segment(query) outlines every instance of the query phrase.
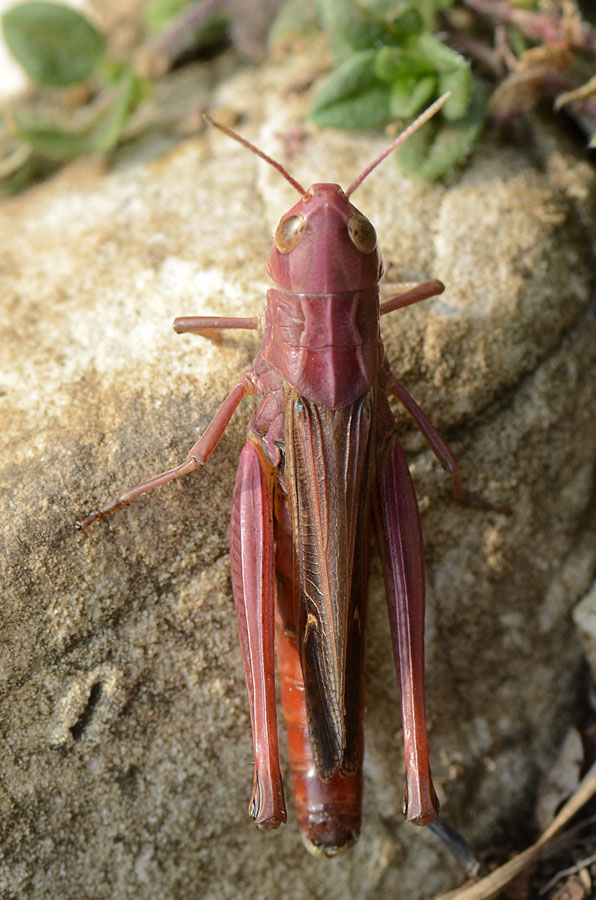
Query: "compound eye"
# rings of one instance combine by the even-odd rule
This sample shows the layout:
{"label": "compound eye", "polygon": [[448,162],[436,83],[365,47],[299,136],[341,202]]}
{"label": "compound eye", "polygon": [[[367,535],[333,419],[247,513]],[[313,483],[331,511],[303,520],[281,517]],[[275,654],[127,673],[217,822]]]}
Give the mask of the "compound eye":
{"label": "compound eye", "polygon": [[296,245],[304,232],[306,222],[303,216],[299,215],[293,215],[281,220],[276,229],[274,239],[275,245],[280,253],[285,254],[290,252]]}
{"label": "compound eye", "polygon": [[375,229],[368,219],[361,215],[355,214],[350,217],[347,224],[348,233],[355,246],[362,252],[366,254],[372,253],[375,249],[377,244],[377,239]]}

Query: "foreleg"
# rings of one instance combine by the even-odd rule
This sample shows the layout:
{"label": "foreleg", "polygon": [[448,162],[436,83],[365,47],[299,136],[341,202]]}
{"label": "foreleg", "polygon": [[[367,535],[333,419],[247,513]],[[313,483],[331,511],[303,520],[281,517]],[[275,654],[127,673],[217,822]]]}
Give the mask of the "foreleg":
{"label": "foreleg", "polygon": [[257,317],[218,317],[196,316],[175,317],[173,324],[174,331],[179,334],[186,333],[197,334],[210,339],[217,343],[222,343],[222,338],[221,330],[226,329],[235,329],[258,330],[259,324]]}
{"label": "foreleg", "polygon": [[427,281],[418,283],[411,287],[392,297],[380,304],[380,315],[384,315],[394,311],[430,298],[443,292],[445,288],[444,284],[438,280],[434,279]]}
{"label": "foreleg", "polygon": [[272,469],[255,445],[249,441],[242,450],[232,507],[230,540],[232,579],[242,654],[249,699],[255,758],[254,784],[249,812],[261,828],[275,828],[287,820],[282,780],[279,767],[274,664],[274,537],[273,528]]}

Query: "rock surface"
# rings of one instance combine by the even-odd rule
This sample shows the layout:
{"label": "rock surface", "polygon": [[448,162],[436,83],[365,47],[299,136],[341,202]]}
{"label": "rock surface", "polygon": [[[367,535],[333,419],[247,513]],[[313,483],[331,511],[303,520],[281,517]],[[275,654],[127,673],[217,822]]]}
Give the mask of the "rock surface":
{"label": "rock surface", "polygon": [[588,662],[592,673],[592,677],[596,679],[596,581],[590,588],[588,592],[577,605],[574,610],[574,620],[578,628]]}
{"label": "rock surface", "polygon": [[[369,652],[365,817],[361,841],[354,850],[329,862],[304,853],[293,817],[280,832],[259,833],[245,814],[253,775],[250,727],[230,589],[227,542],[229,502],[251,402],[238,413],[208,467],[200,474],[157,491],[81,536],[73,521],[127,486],[179,462],[256,352],[257,340],[236,332],[219,347],[198,337],[173,335],[169,323],[176,314],[256,315],[263,309],[269,239],[281,214],[296,201],[291,188],[276,173],[219,134],[207,132],[148,162],[129,156],[108,173],[86,160],[0,207],[2,326],[2,627],[0,637],[1,831],[0,894],[6,898],[265,898],[427,898],[458,881],[458,870],[425,832],[401,823],[402,766],[399,710],[377,563],[373,566]],[[533,790],[574,716],[582,651],[569,613],[595,577],[594,511],[596,411],[596,330],[589,306],[593,272],[596,177],[565,139],[537,120],[521,146],[499,145],[487,137],[465,168],[438,185],[409,182],[389,160],[361,186],[354,200],[376,225],[389,282],[439,277],[449,286],[445,295],[383,321],[388,352],[396,372],[457,451],[469,489],[513,510],[510,516],[455,505],[447,478],[409,421],[398,413],[423,512],[428,578],[428,698],[433,766],[446,818],[479,847],[499,822],[531,818]],[[211,104],[243,111],[242,133],[287,164],[298,180],[348,182],[386,145],[386,138],[297,129],[308,97],[294,89],[315,62],[298,59],[230,76],[211,96]]]}

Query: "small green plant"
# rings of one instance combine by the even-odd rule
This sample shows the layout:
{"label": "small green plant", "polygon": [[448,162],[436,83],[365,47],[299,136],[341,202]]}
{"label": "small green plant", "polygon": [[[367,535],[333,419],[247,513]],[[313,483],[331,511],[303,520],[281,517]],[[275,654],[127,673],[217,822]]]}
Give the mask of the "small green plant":
{"label": "small green plant", "polygon": [[76,127],[69,127],[64,120],[74,118],[34,107],[15,109],[7,125],[13,136],[27,144],[31,150],[57,161],[62,161],[84,153],[109,151],[118,141],[130,112],[143,96],[144,84],[129,65],[111,60],[105,54],[105,39],[89,20],[71,8],[48,2],[25,2],[8,10],[2,17],[2,28],[7,47],[32,79],[44,88],[64,88],[86,84],[86,93],[92,100],[78,119]]}
{"label": "small green plant", "polygon": [[[334,71],[315,96],[310,106],[309,117],[319,126],[341,128],[349,130],[377,128],[410,120],[437,97],[449,90],[452,96],[439,115],[397,152],[398,163],[407,174],[423,178],[438,177],[468,154],[479,135],[485,119],[485,106],[482,91],[474,84],[469,64],[461,55],[441,41],[435,34],[439,12],[452,5],[448,0],[424,0],[420,2],[402,2],[390,0],[316,0],[316,14],[325,33],[335,64]],[[287,22],[292,20],[286,9],[284,14]]]}
{"label": "small green plant", "polygon": [[83,81],[92,75],[104,53],[104,38],[89,20],[71,8],[48,2],[27,2],[11,8],[2,16],[2,24],[5,41],[10,51],[32,78],[41,84],[53,86],[64,86]]}
{"label": "small green plant", "polygon": [[[499,126],[546,97],[553,99],[555,111],[563,107],[587,133],[590,146],[596,146],[596,79],[593,75],[596,50],[596,30],[583,18],[575,0],[511,0],[419,0],[286,0],[271,30],[271,44],[283,46],[299,35],[309,36],[317,26],[324,31],[333,60],[333,71],[313,99],[308,116],[319,126],[349,129],[369,129],[403,124],[448,89],[453,95],[440,113],[395,153],[402,170],[415,177],[436,178],[467,156],[480,135],[487,115]],[[483,96],[491,81],[495,87],[487,105]],[[468,59],[477,64],[474,76]],[[449,46],[441,37],[448,34]]]}
{"label": "small green plant", "polygon": [[[579,123],[592,147],[596,145],[596,79],[593,74],[596,51],[596,29],[583,18],[575,0],[412,0],[285,0],[269,32],[269,47],[288,53],[325,34],[333,61],[333,71],[311,101],[309,116],[317,125],[348,129],[399,128],[446,90],[452,94],[440,113],[395,153],[402,170],[415,177],[435,178],[466,157],[479,137],[487,114],[498,126],[546,97]],[[239,48],[256,46],[251,32],[258,0],[149,0],[142,13],[140,42],[118,59],[110,57],[107,38],[83,15],[59,3],[28,0],[9,9],[2,17],[2,28],[7,46],[32,79],[32,90],[0,114],[0,191],[18,190],[75,156],[88,153],[104,154],[153,127],[165,133],[176,118],[170,98],[181,66],[221,46],[226,36]],[[494,88],[486,105],[483,91]],[[175,68],[168,85],[160,82]]]}
{"label": "small green plant", "polygon": [[[11,193],[42,177],[62,163],[80,155],[109,153],[131,133],[136,135],[135,121],[151,121],[151,116],[133,115],[144,99],[150,99],[156,78],[168,70],[180,42],[178,32],[196,48],[220,39],[227,25],[224,13],[218,9],[210,14],[185,0],[152,0],[144,10],[144,25],[153,63],[157,57],[162,69],[157,73],[140,74],[132,50],[127,58],[115,59],[108,54],[106,37],[84,15],[59,3],[28,0],[9,9],[2,17],[2,31],[7,47],[32,80],[33,89],[0,116],[0,184],[3,191]],[[168,41],[173,36],[177,43],[175,49],[159,47],[157,40],[164,32]],[[184,28],[189,6],[193,7],[194,22]]]}

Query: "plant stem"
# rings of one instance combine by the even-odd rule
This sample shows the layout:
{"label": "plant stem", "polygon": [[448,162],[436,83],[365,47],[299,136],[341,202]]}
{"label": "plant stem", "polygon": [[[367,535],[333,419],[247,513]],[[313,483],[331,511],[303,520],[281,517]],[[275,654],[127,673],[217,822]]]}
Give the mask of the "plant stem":
{"label": "plant stem", "polygon": [[539,43],[567,42],[575,49],[596,55],[596,30],[580,17],[579,11],[575,10],[568,16],[563,15],[558,18],[545,13],[528,11],[514,7],[508,0],[463,0],[464,4],[476,12],[505,24],[515,26],[528,37]]}

